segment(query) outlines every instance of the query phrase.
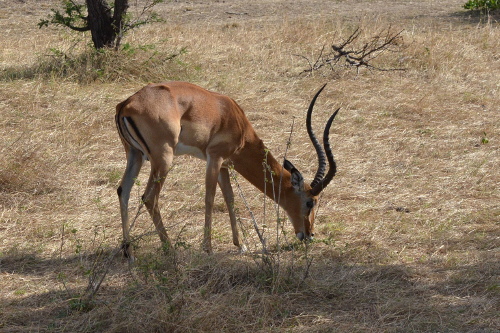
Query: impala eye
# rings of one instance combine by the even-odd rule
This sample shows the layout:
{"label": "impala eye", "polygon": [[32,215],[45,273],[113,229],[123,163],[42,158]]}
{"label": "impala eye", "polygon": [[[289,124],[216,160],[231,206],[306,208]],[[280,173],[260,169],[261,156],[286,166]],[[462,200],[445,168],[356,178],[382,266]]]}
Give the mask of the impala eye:
{"label": "impala eye", "polygon": [[312,209],[314,206],[314,201],[309,201],[307,202],[306,203],[306,207],[310,209]]}

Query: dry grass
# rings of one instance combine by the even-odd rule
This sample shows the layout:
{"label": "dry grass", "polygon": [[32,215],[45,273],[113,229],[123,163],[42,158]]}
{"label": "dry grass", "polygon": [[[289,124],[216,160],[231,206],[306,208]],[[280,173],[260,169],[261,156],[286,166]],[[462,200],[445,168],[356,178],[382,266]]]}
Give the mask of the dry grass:
{"label": "dry grass", "polygon": [[[85,45],[89,36],[74,35],[59,29],[38,30],[36,24],[56,2],[6,1],[0,7],[0,26],[4,32],[0,62],[1,157],[0,174],[0,332],[262,332],[275,331],[298,332],[499,332],[500,292],[499,118],[500,28],[495,17],[468,16],[460,10],[463,1],[299,1],[291,3],[278,1],[169,2],[158,8],[168,21],[133,32],[127,39],[132,48],[120,54],[91,52]],[[184,79],[232,96],[242,105],[257,131],[276,156],[283,157],[293,116],[296,124],[288,157],[310,178],[314,172],[313,155],[302,124],[305,108],[315,90],[325,82],[330,82],[318,102],[315,126],[320,127],[334,107],[343,106],[331,134],[340,172],[323,195],[316,225],[317,241],[306,248],[280,232],[280,247],[275,244],[276,230],[270,201],[264,217],[264,198],[238,176],[238,181],[247,201],[275,252],[264,258],[241,197],[237,205],[251,253],[239,256],[231,242],[229,222],[220,194],[216,199],[213,257],[200,251],[203,215],[203,162],[187,157],[178,158],[161,195],[162,211],[177,249],[164,253],[147,214],[140,214],[133,234],[143,237],[137,242],[139,262],[131,268],[114,253],[121,237],[116,189],[125,165],[124,154],[113,124],[114,106],[149,81]],[[340,68],[301,75],[307,65],[299,55],[315,58],[322,46],[337,42],[360,25],[366,39],[389,26],[403,30],[404,50],[376,59],[383,65],[406,68],[406,72],[381,72]],[[104,263],[108,270],[101,287],[91,299],[85,298],[89,277],[102,276]],[[135,189],[133,206],[137,207],[142,186]],[[147,165],[139,179],[147,180]]]}

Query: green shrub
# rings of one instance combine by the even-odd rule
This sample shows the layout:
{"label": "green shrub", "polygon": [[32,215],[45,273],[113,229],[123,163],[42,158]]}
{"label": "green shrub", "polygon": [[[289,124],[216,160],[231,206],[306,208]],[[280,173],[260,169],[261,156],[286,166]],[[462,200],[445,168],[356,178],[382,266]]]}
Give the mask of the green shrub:
{"label": "green shrub", "polygon": [[500,0],[469,0],[464,6],[465,9],[474,10],[495,10],[500,8]]}

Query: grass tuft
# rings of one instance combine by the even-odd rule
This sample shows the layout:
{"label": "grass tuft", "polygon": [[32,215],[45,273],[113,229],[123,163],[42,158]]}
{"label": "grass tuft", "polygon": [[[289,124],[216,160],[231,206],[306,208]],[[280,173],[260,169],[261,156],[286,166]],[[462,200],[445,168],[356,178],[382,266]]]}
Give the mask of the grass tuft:
{"label": "grass tuft", "polygon": [[104,49],[98,50],[88,47],[71,50],[66,52],[55,48],[50,48],[47,53],[39,57],[32,66],[16,66],[7,68],[2,71],[1,80],[6,81],[31,79],[56,80],[66,80],[76,82],[80,84],[90,84],[98,82],[121,82],[125,80],[146,81],[150,79],[161,80],[162,76],[168,76],[174,79],[183,76],[188,66],[181,61],[182,56],[188,52],[186,48],[182,48],[178,51],[171,53],[157,52],[154,45],[144,45],[134,46],[126,44],[118,51]]}

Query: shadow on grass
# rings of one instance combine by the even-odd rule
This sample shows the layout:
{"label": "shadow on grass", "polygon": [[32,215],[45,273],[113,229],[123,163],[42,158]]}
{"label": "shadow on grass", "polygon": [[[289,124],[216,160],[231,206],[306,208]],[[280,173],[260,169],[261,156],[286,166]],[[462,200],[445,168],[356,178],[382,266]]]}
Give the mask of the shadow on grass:
{"label": "shadow on grass", "polygon": [[132,47],[126,50],[115,51],[111,50],[98,50],[91,48],[86,49],[79,53],[66,53],[57,49],[50,49],[47,54],[40,56],[34,64],[6,67],[0,73],[0,81],[31,80],[38,78],[44,79],[69,80],[82,84],[90,84],[94,82],[113,82],[126,80],[142,80],[146,81],[157,80],[164,77],[166,72],[175,78],[184,76],[191,67],[177,59],[188,52],[185,47],[171,53],[157,51],[153,45]]}
{"label": "shadow on grass", "polygon": [[107,76],[114,76],[119,75],[120,64],[122,63],[123,57],[118,53],[114,60],[110,52],[101,52],[94,50],[88,50],[76,55],[71,55],[55,49],[50,49],[49,53],[41,56],[32,65],[21,65],[8,67],[2,70],[0,77],[0,81],[28,80],[32,80],[37,78],[48,79],[69,79],[81,83],[89,83],[94,82]]}
{"label": "shadow on grass", "polygon": [[475,10],[467,10],[463,9],[449,13],[433,15],[432,13],[423,14],[409,17],[406,19],[414,19],[419,18],[423,19],[431,17],[438,18],[442,21],[447,22],[451,21],[474,25],[490,23],[500,23],[500,10],[490,11],[490,12]]}
{"label": "shadow on grass", "polygon": [[[447,268],[427,262],[409,265],[357,263],[342,255],[318,259],[310,266],[308,278],[300,282],[302,262],[284,260],[279,264],[281,269],[266,273],[258,259],[239,255],[217,254],[210,256],[189,251],[179,251],[175,254],[148,255],[130,269],[118,256],[113,259],[107,278],[89,306],[82,307],[77,296],[82,295],[87,287],[84,282],[71,287],[71,294],[55,281],[52,290],[42,291],[26,296],[15,296],[5,292],[1,299],[0,326],[5,332],[39,331],[104,332],[108,331],[119,332],[159,331],[166,332],[251,332],[271,330],[301,332],[363,331],[382,332],[498,332],[499,283],[500,264],[492,258],[472,265],[457,265]],[[1,258],[1,272],[28,279],[33,276],[54,279],[58,269],[64,268],[68,281],[74,281],[81,272],[82,260],[80,256],[50,259],[41,258],[34,255]],[[91,255],[84,260],[95,260]]]}
{"label": "shadow on grass", "polygon": [[447,15],[447,18],[456,20],[460,20],[462,22],[470,24],[474,24],[499,23],[500,21],[500,10],[491,11],[469,10],[464,10],[451,13],[451,14]]}
{"label": "shadow on grass", "polygon": [[[24,252],[18,249],[14,249],[9,252],[15,252],[9,255],[8,250],[6,255],[0,256],[0,272],[7,272],[11,274],[17,274],[43,276],[49,273],[54,273],[54,271],[63,268],[81,268],[81,266],[100,260],[99,258],[106,258],[115,254],[114,253],[115,249],[99,250],[98,253],[84,254],[81,255],[77,254],[67,257],[63,257],[45,258],[41,257],[35,253],[29,252]],[[121,258],[118,254],[117,258]]]}

